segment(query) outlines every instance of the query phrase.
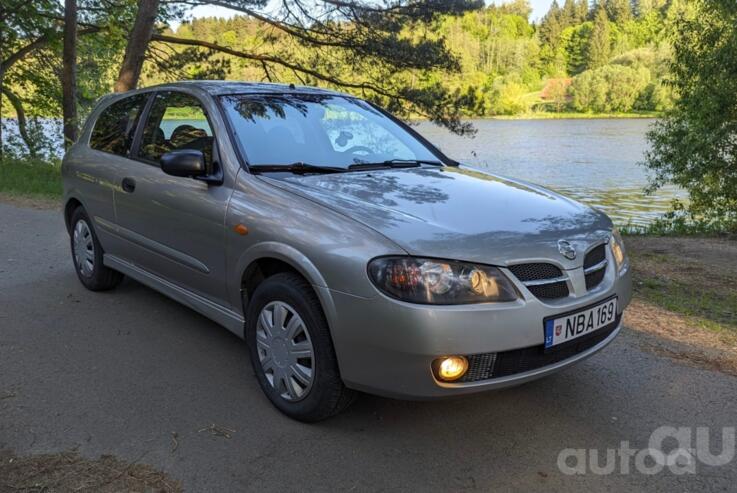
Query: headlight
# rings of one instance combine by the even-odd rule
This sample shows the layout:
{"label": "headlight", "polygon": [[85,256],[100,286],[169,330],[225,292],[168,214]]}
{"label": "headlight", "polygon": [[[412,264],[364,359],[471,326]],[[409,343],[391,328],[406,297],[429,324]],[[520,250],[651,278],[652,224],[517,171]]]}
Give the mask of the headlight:
{"label": "headlight", "polygon": [[616,228],[612,230],[612,235],[610,239],[610,246],[615,262],[618,274],[626,268],[627,260],[623,239]]}
{"label": "headlight", "polygon": [[517,291],[511,282],[496,267],[442,260],[405,257],[381,257],[371,261],[368,266],[368,272],[372,281],[381,291],[390,296],[405,301],[415,303],[444,305],[512,301],[518,298]]}

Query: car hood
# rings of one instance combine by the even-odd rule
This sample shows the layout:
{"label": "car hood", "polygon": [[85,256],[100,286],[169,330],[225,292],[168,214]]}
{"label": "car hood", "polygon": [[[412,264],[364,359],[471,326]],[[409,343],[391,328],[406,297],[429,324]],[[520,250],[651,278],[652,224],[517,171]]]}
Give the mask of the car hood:
{"label": "car hood", "polygon": [[[462,165],[458,167],[430,168],[411,168],[301,176],[285,175],[273,181],[304,197],[317,202],[362,223],[386,236],[412,255],[471,261],[495,265],[506,265],[514,262],[553,259],[567,269],[581,267],[585,250],[609,237],[612,226],[610,219],[601,212],[538,186],[501,177]],[[566,259],[559,251],[559,240],[567,240],[575,249],[578,255],[572,260]]]}

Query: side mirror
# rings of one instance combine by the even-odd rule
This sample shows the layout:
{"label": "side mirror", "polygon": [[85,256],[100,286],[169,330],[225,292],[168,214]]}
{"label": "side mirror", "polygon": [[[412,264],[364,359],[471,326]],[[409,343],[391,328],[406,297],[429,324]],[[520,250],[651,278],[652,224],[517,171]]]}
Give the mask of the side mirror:
{"label": "side mirror", "polygon": [[206,169],[204,156],[202,152],[198,150],[188,149],[182,149],[169,152],[162,155],[160,162],[161,168],[164,173],[174,176],[185,177],[196,177],[206,175]]}

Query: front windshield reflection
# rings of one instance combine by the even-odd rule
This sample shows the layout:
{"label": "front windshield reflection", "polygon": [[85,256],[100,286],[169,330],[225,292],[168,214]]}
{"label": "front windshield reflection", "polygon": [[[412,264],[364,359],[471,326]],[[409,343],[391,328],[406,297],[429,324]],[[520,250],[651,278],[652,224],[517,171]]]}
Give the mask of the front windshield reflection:
{"label": "front windshield reflection", "polygon": [[250,95],[222,95],[221,100],[249,165],[290,165],[296,163],[346,168],[352,164],[373,163],[396,160],[409,161],[437,161],[437,157],[409,133],[390,119],[365,102],[349,97],[304,94],[294,95]]}

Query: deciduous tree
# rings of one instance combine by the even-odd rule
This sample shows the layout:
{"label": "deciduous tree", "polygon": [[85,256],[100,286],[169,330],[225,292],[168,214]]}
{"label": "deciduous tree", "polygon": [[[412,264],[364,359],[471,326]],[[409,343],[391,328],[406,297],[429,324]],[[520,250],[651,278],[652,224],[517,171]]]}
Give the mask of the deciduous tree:
{"label": "deciduous tree", "polygon": [[3,95],[9,100],[16,114],[20,134],[27,146],[30,153],[34,153],[34,144],[29,137],[26,128],[26,118],[23,103],[17,95],[6,86],[6,77],[10,69],[22,59],[58,37],[57,29],[53,21],[54,17],[59,15],[59,4],[53,0],[39,0],[35,2],[30,2],[23,0],[4,0],[0,4],[0,156],[2,156],[3,148],[2,127],[2,107]]}
{"label": "deciduous tree", "polygon": [[671,68],[671,84],[679,96],[673,109],[657,122],[648,137],[651,145],[644,164],[654,172],[651,191],[669,182],[682,187],[689,192],[688,210],[694,218],[719,222],[737,231],[737,11],[732,0],[697,0],[682,12],[675,29],[674,58]]}

